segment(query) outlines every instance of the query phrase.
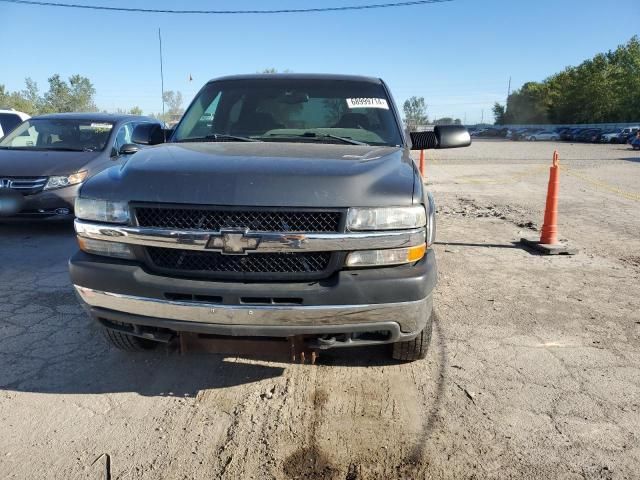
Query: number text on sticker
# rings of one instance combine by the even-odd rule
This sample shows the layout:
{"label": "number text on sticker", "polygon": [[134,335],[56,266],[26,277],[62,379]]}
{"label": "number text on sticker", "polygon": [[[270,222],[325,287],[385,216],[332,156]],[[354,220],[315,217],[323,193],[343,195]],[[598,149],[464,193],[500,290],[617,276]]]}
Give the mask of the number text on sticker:
{"label": "number text on sticker", "polygon": [[386,99],[380,98],[347,98],[346,100],[348,108],[352,109],[359,108],[378,108],[388,110],[389,108]]}

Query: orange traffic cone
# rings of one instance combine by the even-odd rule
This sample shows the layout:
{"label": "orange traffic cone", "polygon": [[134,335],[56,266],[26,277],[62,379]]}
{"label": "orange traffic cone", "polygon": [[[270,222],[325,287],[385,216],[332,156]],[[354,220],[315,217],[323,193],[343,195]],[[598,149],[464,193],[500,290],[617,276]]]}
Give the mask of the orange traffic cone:
{"label": "orange traffic cone", "polygon": [[578,251],[558,242],[558,229],[557,225],[559,192],[559,156],[557,150],[553,153],[553,163],[550,169],[550,174],[547,193],[545,212],[543,225],[539,241],[522,238],[521,243],[548,255],[572,255]]}
{"label": "orange traffic cone", "polygon": [[423,178],[425,177],[425,152],[424,150],[420,150],[420,154],[419,167],[420,173]]}
{"label": "orange traffic cone", "polygon": [[550,175],[548,187],[543,227],[541,231],[540,244],[554,245],[558,244],[558,232],[557,225],[558,207],[559,185],[559,158],[557,150],[553,153],[553,163],[550,169]]}

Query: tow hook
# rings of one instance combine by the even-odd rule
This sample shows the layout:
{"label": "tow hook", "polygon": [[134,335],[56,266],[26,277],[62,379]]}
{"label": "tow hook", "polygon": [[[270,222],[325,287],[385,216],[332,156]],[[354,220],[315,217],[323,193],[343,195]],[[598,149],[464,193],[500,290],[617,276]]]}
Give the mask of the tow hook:
{"label": "tow hook", "polygon": [[316,349],[310,348],[305,342],[303,336],[294,336],[289,338],[290,356],[291,362],[304,364],[308,361],[311,365],[315,364],[318,357],[318,353]]}

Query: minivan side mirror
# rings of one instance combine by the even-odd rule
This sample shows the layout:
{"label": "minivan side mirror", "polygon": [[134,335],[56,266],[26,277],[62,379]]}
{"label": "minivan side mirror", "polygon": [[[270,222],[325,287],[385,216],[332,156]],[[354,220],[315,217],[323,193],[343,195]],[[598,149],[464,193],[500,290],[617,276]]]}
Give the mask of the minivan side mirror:
{"label": "minivan side mirror", "polygon": [[466,147],[471,145],[471,137],[468,131],[465,127],[458,125],[447,125],[443,126],[435,126],[434,131],[410,132],[410,136],[412,143],[412,150],[438,149],[442,149]]}
{"label": "minivan side mirror", "polygon": [[135,153],[139,151],[140,150],[140,146],[136,144],[130,143],[122,145],[122,146],[119,151],[119,155],[130,155]]}
{"label": "minivan side mirror", "polygon": [[149,123],[144,123],[136,126],[133,131],[131,138],[131,142],[141,145],[157,145],[165,142],[165,132],[159,124]]}

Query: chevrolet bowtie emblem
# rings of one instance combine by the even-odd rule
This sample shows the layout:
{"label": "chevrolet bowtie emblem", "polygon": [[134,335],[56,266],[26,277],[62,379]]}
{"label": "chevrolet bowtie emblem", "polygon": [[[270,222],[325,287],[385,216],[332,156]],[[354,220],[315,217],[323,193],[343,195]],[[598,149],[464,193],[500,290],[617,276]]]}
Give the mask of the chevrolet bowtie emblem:
{"label": "chevrolet bowtie emblem", "polygon": [[247,230],[222,230],[217,234],[211,235],[206,247],[208,249],[219,250],[222,254],[233,255],[246,255],[248,250],[256,250],[260,242],[260,236],[249,234]]}

